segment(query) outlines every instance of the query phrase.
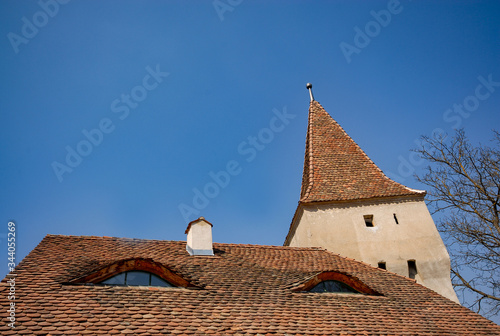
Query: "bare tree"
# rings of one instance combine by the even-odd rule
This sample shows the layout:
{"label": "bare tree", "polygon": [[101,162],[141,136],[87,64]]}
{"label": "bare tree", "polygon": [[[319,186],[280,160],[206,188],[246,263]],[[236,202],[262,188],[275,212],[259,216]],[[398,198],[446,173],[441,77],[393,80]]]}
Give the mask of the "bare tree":
{"label": "bare tree", "polygon": [[418,180],[429,187],[429,200],[435,211],[441,213],[437,226],[447,243],[452,262],[451,272],[453,284],[458,294],[461,294],[463,304],[487,317],[500,313],[500,227],[499,220],[500,198],[500,133],[494,130],[493,146],[471,145],[463,130],[459,130],[451,140],[445,137],[435,138],[423,137],[422,147],[416,150],[429,164],[422,175],[416,176]]}

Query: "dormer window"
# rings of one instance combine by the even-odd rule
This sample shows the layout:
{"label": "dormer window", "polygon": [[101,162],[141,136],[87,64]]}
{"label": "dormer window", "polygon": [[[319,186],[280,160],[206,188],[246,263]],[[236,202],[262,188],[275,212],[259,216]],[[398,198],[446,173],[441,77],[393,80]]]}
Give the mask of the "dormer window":
{"label": "dormer window", "polygon": [[379,295],[379,293],[370,288],[357,278],[351,275],[339,272],[331,271],[325,271],[319,273],[296,287],[292,288],[293,291],[298,292],[321,293],[335,293],[356,294]]}
{"label": "dormer window", "polygon": [[315,286],[309,290],[309,292],[318,293],[360,293],[348,285],[342,282],[334,280],[326,280],[319,283]]}
{"label": "dormer window", "polygon": [[133,259],[119,260],[97,269],[91,273],[72,280],[68,284],[92,284],[124,286],[168,287],[183,288],[199,288],[171,270],[164,265],[151,259],[135,258]]}
{"label": "dormer window", "polygon": [[140,271],[129,271],[127,272],[123,272],[109,278],[101,282],[101,284],[112,285],[140,286],[150,286],[171,287],[175,287],[170,283],[156,275],[148,272]]}

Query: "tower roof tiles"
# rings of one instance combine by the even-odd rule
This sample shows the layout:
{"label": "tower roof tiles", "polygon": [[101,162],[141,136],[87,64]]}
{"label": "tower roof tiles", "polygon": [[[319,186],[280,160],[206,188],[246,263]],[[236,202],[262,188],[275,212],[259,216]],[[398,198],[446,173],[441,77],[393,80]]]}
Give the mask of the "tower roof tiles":
{"label": "tower roof tiles", "polygon": [[318,102],[313,100],[310,105],[309,112],[309,121],[307,134],[304,166],[300,201],[304,203],[331,201],[346,201],[384,197],[421,195],[425,195],[425,191],[411,189],[388,178],[373,162],[348,134],[344,130],[325,110]]}

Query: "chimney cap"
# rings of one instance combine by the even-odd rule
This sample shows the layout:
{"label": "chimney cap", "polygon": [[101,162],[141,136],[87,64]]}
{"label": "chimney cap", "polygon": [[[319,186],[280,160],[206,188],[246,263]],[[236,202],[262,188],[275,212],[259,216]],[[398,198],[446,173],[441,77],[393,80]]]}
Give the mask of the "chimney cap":
{"label": "chimney cap", "polygon": [[203,221],[208,224],[212,227],[213,227],[213,224],[209,222],[203,217],[199,217],[198,219],[194,220],[189,223],[188,224],[187,229],[186,227],[185,234],[187,234],[188,233],[192,225],[201,221]]}

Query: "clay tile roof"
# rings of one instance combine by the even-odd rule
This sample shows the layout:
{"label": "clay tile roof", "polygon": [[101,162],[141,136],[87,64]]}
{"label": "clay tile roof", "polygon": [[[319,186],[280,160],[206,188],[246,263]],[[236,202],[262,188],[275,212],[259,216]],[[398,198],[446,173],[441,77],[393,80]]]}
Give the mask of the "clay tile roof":
{"label": "clay tile roof", "polygon": [[[230,244],[214,244],[215,256],[190,256],[185,250],[185,242],[118,238],[49,235],[16,267],[15,302],[15,330],[7,326],[6,312],[10,305],[8,276],[0,283],[0,308],[3,313],[0,335],[113,335],[117,334],[144,335],[418,335],[500,335],[500,326],[447,299],[407,278],[332,253],[322,249]],[[183,288],[133,287],[68,283],[113,263],[132,258],[139,258],[160,264],[195,285],[197,289]],[[322,272],[336,272],[360,281],[379,295],[296,292],[292,290]]]}
{"label": "clay tile roof", "polygon": [[410,189],[388,178],[373,162],[343,129],[324,109],[317,101],[312,101],[309,110],[309,121],[306,142],[306,148],[300,202],[341,201],[397,196],[425,195],[425,191]]}

